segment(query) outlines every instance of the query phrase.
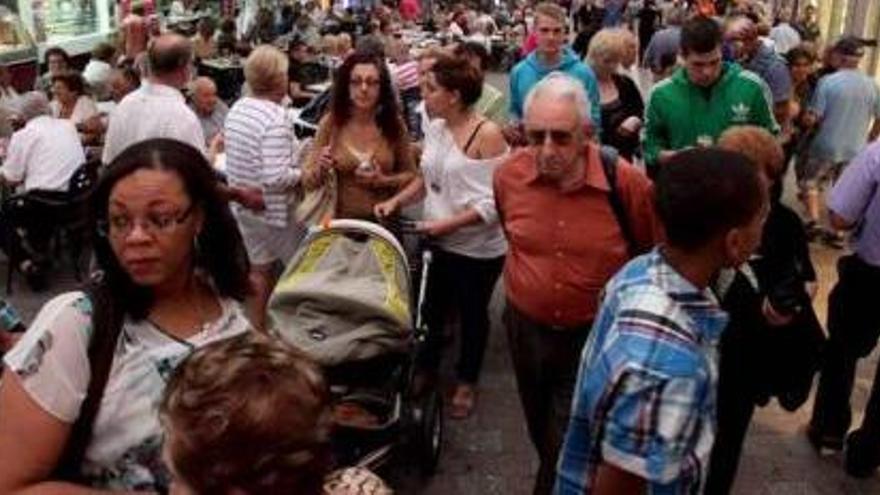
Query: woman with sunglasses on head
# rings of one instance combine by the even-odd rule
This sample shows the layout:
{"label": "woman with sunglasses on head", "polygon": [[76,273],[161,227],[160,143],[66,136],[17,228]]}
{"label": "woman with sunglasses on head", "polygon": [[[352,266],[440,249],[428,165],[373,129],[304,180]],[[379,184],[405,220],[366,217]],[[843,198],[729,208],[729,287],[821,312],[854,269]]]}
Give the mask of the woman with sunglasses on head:
{"label": "woman with sunglasses on head", "polygon": [[405,125],[385,62],[376,55],[359,51],[348,57],[336,72],[329,111],[320,121],[319,128],[303,171],[302,181],[306,190],[313,190],[323,186],[333,170],[337,190],[334,217],[339,218],[373,219],[373,208],[377,203],[387,200],[412,180],[415,175],[415,166]]}
{"label": "woman with sunglasses on head", "polygon": [[212,170],[198,150],[171,139],[152,139],[130,146],[109,165],[92,196],[95,257],[103,276],[85,290],[62,294],[45,305],[18,344],[4,358],[6,372],[0,386],[0,493],[67,494],[117,492],[167,493],[169,479],[160,459],[162,434],[157,409],[170,373],[187,354],[207,343],[243,333],[249,326],[239,305],[248,290],[248,264],[238,230]]}
{"label": "woman with sunglasses on head", "polygon": [[388,217],[404,206],[424,198],[424,219],[417,228],[432,239],[434,258],[428,274],[425,315],[429,327],[427,348],[422,358],[422,364],[429,373],[435,372],[441,359],[443,327],[446,314],[455,306],[460,311],[462,332],[460,357],[457,372],[458,383],[452,401],[452,417],[466,418],[474,408],[476,387],[488,336],[488,303],[501,270],[506,249],[506,241],[499,225],[492,190],[492,173],[506,157],[508,148],[499,126],[474,110],[482,92],[483,74],[465,58],[439,57],[426,76],[422,89],[427,111],[436,118],[426,127],[421,166],[421,175],[396,196],[376,206],[376,217]]}

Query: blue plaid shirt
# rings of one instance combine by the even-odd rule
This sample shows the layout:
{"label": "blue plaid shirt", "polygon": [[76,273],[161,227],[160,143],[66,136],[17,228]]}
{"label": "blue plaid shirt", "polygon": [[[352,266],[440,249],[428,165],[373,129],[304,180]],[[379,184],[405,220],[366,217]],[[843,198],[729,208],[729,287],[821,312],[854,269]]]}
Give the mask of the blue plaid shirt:
{"label": "blue plaid shirt", "polygon": [[629,262],[608,284],[602,306],[582,355],[571,419],[560,457],[555,493],[561,495],[591,493],[599,464],[607,463],[645,479],[650,494],[693,494],[701,492],[714,435],[715,394],[717,381],[717,344],[728,318],[708,290],[699,290],[679,274],[655,250]]}

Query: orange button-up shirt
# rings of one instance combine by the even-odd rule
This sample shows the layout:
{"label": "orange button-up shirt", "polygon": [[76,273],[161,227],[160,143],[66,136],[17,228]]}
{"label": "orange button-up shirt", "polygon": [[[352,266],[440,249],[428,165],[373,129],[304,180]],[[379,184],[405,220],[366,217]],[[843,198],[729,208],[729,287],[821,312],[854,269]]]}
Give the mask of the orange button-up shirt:
{"label": "orange button-up shirt", "polygon": [[[569,328],[587,324],[594,319],[598,306],[600,293],[605,284],[628,260],[628,247],[609,200],[610,189],[595,145],[590,144],[585,152],[587,157],[583,185],[564,193],[555,185],[541,180],[537,173],[535,153],[529,149],[520,150],[495,172],[494,185],[497,207],[509,245],[504,271],[507,299],[520,311],[539,323],[554,327]],[[654,213],[652,183],[641,171],[630,165],[618,165],[617,189],[626,211],[632,233],[640,252],[650,249],[658,238],[659,230]]]}

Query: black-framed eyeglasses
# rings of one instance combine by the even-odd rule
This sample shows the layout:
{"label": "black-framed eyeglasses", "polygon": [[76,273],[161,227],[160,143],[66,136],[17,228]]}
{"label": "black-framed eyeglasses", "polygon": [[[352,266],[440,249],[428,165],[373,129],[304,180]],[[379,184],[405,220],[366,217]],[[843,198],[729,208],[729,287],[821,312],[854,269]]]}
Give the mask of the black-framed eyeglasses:
{"label": "black-framed eyeglasses", "polygon": [[570,131],[554,129],[527,129],[525,133],[527,141],[530,145],[537,146],[543,145],[545,143],[548,136],[555,145],[564,146],[571,144],[574,139],[574,131]]}
{"label": "black-framed eyeglasses", "polygon": [[367,79],[354,78],[350,80],[350,86],[357,88],[365,85],[368,87],[375,87],[379,86],[380,82],[378,79],[366,78]]}
{"label": "black-framed eyeglasses", "polygon": [[122,214],[118,215],[108,214],[107,219],[98,221],[97,226],[98,233],[104,236],[120,239],[127,237],[138,224],[145,233],[150,236],[167,235],[174,231],[177,227],[188,220],[196,206],[192,204],[181,213],[149,213],[140,218]]}

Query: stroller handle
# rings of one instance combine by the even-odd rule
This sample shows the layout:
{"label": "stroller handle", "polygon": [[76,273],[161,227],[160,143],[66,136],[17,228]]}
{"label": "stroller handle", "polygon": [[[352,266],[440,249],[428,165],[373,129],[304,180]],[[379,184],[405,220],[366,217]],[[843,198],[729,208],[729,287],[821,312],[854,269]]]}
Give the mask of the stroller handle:
{"label": "stroller handle", "polygon": [[418,227],[418,221],[410,218],[399,216],[385,218],[380,220],[380,224],[391,231],[400,233],[401,234],[412,235],[421,234]]}

